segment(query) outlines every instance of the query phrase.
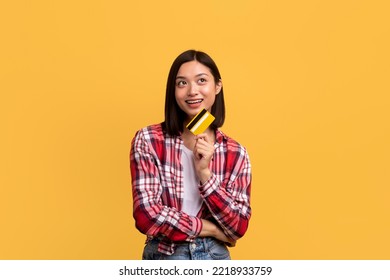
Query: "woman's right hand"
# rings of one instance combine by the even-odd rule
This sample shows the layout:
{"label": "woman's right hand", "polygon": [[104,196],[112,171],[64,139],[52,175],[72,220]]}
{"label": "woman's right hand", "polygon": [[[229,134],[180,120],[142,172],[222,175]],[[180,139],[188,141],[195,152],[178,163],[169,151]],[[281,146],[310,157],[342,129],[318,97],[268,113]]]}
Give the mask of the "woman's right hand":
{"label": "woman's right hand", "polygon": [[229,238],[225,235],[221,229],[211,222],[207,220],[203,219],[202,220],[203,227],[199,235],[199,237],[213,237],[225,243],[226,243],[226,245],[230,247],[234,247],[236,243],[236,241]]}

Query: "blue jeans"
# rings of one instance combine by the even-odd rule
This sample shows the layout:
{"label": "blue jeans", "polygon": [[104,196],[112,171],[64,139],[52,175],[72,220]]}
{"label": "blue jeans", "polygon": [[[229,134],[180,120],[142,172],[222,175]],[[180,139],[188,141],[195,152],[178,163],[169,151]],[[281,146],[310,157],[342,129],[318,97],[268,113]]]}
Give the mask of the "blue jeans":
{"label": "blue jeans", "polygon": [[187,242],[180,243],[176,246],[174,254],[168,255],[158,252],[158,247],[159,239],[155,238],[149,241],[146,245],[144,249],[142,259],[145,260],[230,260],[230,254],[228,250],[226,245],[222,242],[213,238],[209,237],[202,238],[198,237],[193,243]]}

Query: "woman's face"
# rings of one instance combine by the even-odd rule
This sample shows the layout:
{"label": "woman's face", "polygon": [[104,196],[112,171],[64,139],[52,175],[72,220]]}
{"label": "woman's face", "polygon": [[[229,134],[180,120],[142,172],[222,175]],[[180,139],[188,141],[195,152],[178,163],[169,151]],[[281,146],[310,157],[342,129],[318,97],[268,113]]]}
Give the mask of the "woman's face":
{"label": "woman's face", "polygon": [[207,66],[204,65],[195,60],[182,64],[177,74],[176,78],[175,95],[176,101],[181,110],[185,112],[187,116],[187,121],[193,118],[200,110],[204,108],[209,111],[214,103],[216,95],[219,93],[222,87],[222,82],[215,83],[214,77]]}

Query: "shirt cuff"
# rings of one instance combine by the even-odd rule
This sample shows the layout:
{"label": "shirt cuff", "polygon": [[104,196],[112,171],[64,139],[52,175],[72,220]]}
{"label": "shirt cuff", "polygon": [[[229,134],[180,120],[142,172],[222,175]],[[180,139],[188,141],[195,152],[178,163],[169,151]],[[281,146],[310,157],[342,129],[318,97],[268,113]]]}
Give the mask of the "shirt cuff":
{"label": "shirt cuff", "polygon": [[199,185],[199,189],[200,193],[203,197],[206,197],[210,195],[213,191],[217,190],[217,189],[220,184],[215,174],[213,172],[211,176],[205,183]]}
{"label": "shirt cuff", "polygon": [[195,240],[199,235],[202,229],[203,225],[201,219],[200,219],[196,217],[190,217],[190,218],[192,221],[192,234],[187,237],[186,241],[191,242]]}

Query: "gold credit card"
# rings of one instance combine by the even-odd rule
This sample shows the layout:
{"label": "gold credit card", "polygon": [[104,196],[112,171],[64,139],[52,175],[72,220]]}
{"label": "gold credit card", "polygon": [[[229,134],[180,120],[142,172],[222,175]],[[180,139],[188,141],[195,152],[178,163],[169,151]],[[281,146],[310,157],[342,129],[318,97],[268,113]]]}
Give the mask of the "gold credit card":
{"label": "gold credit card", "polygon": [[195,135],[197,135],[203,133],[211,124],[214,121],[215,117],[205,109],[202,109],[189,123],[186,127]]}

